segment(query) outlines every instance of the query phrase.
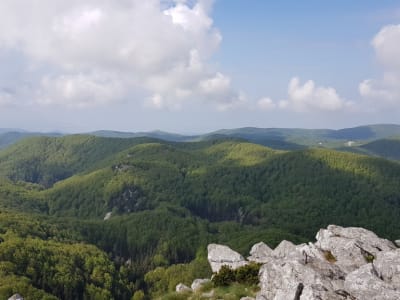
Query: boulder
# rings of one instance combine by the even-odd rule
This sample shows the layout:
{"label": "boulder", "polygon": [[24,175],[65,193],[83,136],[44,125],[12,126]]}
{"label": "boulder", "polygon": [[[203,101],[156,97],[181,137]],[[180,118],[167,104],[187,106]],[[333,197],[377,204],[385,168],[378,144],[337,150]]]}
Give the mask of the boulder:
{"label": "boulder", "polygon": [[253,246],[250,251],[250,256],[246,260],[254,262],[259,263],[266,263],[271,256],[273,251],[269,246],[262,242],[261,242],[254,245]]}
{"label": "boulder", "polygon": [[209,279],[195,279],[191,285],[191,289],[194,291],[196,291],[200,289],[203,285],[208,283],[212,281]]}
{"label": "boulder", "polygon": [[395,289],[394,286],[386,282],[377,276],[378,275],[372,263],[364,265],[356,270],[347,275],[345,282],[345,290],[358,299],[379,300],[393,300],[400,299],[400,291]]}
{"label": "boulder", "polygon": [[9,298],[7,299],[10,300],[24,300],[24,298],[19,294],[17,293],[13,295]]}
{"label": "boulder", "polygon": [[213,272],[219,272],[220,268],[224,265],[226,265],[233,269],[236,269],[249,263],[243,258],[243,256],[226,246],[222,245],[214,244],[209,244],[208,247],[208,260],[210,265]]}
{"label": "boulder", "polygon": [[105,221],[109,220],[111,218],[112,214],[112,212],[107,212],[104,218],[102,219]]}
{"label": "boulder", "polygon": [[280,258],[289,257],[293,255],[297,255],[296,247],[293,243],[289,241],[284,240],[273,250],[272,255],[276,258]]}
{"label": "boulder", "polygon": [[378,253],[376,257],[373,262],[374,268],[379,278],[391,284],[400,291],[400,248],[395,250],[382,252]]}
{"label": "boulder", "polygon": [[380,251],[389,251],[396,248],[393,243],[385,239],[381,239],[372,232],[362,228],[353,227],[345,228],[333,225],[329,225],[327,229],[321,229],[316,236],[317,242],[314,244],[323,251],[328,251],[332,254],[336,261],[336,264],[340,266],[348,272],[353,271],[367,263],[372,261]]}
{"label": "boulder", "polygon": [[192,289],[185,285],[181,283],[179,283],[176,287],[176,292],[180,293],[191,292],[192,292]]}
{"label": "boulder", "polygon": [[[305,264],[303,260],[291,259],[284,259],[274,259],[263,265],[260,271],[260,291],[257,299],[269,299],[273,300],[284,299],[307,299],[311,300],[324,299],[346,299],[334,292],[343,289],[343,283],[345,275],[338,267],[326,261],[316,260]],[[308,296],[304,298],[303,294]]]}
{"label": "boulder", "polygon": [[397,247],[400,247],[400,240],[395,240],[394,242]]}

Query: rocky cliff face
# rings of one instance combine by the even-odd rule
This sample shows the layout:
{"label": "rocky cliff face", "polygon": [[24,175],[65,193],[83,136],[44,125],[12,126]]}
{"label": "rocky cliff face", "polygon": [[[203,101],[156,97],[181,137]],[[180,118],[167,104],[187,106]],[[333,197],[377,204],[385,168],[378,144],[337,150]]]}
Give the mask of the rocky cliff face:
{"label": "rocky cliff face", "polygon": [[[296,245],[284,240],[273,250],[263,243],[254,245],[247,260],[264,264],[259,272],[260,284],[260,291],[257,296],[256,300],[396,300],[400,299],[400,250],[392,242],[378,237],[372,232],[362,228],[344,228],[339,226],[331,225],[326,229],[321,229],[317,234],[315,243]],[[208,258],[214,272],[217,272],[222,265],[228,265],[234,269],[247,263],[242,256],[225,246],[217,245],[209,245]]]}

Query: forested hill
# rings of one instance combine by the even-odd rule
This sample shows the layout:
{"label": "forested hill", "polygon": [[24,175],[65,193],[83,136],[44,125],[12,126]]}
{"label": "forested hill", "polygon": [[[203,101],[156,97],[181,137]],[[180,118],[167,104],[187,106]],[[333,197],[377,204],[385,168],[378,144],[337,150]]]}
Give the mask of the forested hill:
{"label": "forested hill", "polygon": [[[277,150],[239,140],[223,138],[191,143],[169,142],[147,138],[109,138],[84,135],[61,137],[42,137],[26,139],[0,152],[0,235],[0,298],[9,297],[15,280],[21,280],[20,290],[55,296],[64,299],[82,299],[89,297],[97,299],[130,299],[134,291],[140,289],[153,297],[174,286],[174,280],[188,281],[196,277],[206,276],[210,272],[203,259],[206,243],[220,242],[245,252],[253,244],[262,240],[273,246],[283,239],[299,242],[311,239],[317,230],[332,223],[345,226],[361,226],[372,230],[383,237],[397,240],[400,236],[398,222],[400,215],[400,163],[368,156],[325,149],[305,149],[293,151]],[[65,263],[60,260],[65,255],[71,256],[71,261]],[[20,250],[20,257],[29,256],[25,261],[12,254]],[[172,264],[191,262],[190,264],[168,267]],[[107,213],[110,219],[103,220]]]}

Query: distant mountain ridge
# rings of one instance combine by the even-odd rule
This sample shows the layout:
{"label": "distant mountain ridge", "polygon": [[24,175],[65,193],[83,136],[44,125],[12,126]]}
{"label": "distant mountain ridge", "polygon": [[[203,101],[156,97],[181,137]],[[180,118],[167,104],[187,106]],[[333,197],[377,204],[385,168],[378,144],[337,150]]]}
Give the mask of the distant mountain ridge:
{"label": "distant mountain ridge", "polygon": [[[399,159],[400,155],[395,152],[388,155],[388,151],[379,147],[387,147],[388,143],[378,142],[379,140],[388,139],[392,140],[391,145],[395,145],[400,142],[395,140],[400,138],[400,125],[392,124],[376,124],[333,130],[335,129],[312,129],[290,128],[267,128],[247,127],[232,129],[223,129],[204,134],[192,135],[177,134],[158,130],[146,132],[126,132],[106,130],[102,130],[85,133],[84,134],[100,137],[117,138],[127,138],[146,137],[158,139],[171,142],[187,142],[206,141],[220,139],[232,139],[246,141],[279,150],[296,150],[319,147],[334,149],[350,152],[361,153],[392,159]],[[35,136],[46,136],[51,137],[65,135],[60,133],[50,133],[30,132],[21,130],[11,131],[6,131],[9,129],[0,129],[0,149],[9,146],[23,138]],[[372,145],[373,150],[368,150],[367,143],[377,142]]]}

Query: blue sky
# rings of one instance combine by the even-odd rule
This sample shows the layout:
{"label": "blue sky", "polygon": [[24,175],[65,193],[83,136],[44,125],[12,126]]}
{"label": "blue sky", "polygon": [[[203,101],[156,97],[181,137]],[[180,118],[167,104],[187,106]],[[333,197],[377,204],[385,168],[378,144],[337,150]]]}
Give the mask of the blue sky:
{"label": "blue sky", "polygon": [[400,110],[400,7],[399,1],[307,1],[213,0],[89,0],[84,2],[76,0],[41,0],[40,5],[22,0],[2,0],[0,4],[0,126],[45,131],[81,132],[102,129],[137,131],[158,129],[183,133],[200,133],[218,129],[249,126],[270,127],[340,128],[375,123],[397,123]]}

